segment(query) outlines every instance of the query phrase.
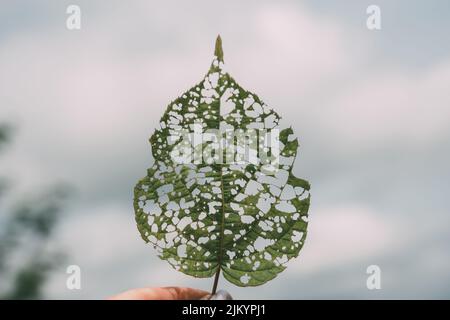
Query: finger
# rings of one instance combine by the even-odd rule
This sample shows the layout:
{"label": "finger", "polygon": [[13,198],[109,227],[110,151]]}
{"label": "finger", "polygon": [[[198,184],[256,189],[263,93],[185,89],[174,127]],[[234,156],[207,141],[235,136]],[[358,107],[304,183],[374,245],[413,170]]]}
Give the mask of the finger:
{"label": "finger", "polygon": [[129,290],[127,291],[111,297],[108,299],[115,300],[197,300],[209,294],[208,292],[201,290],[192,288],[182,287],[158,287],[156,288],[142,288]]}

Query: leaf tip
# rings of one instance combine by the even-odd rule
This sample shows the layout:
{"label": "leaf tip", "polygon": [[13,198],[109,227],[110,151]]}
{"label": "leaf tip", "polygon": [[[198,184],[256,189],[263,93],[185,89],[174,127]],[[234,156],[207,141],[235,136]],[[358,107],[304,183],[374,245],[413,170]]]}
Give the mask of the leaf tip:
{"label": "leaf tip", "polygon": [[222,40],[219,34],[216,39],[214,55],[219,59],[217,60],[224,62],[223,57]]}

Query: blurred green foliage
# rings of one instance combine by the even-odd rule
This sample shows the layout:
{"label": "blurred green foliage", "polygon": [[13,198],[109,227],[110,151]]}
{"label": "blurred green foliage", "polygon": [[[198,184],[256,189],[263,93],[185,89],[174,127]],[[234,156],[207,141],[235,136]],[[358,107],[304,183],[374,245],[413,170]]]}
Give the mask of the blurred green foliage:
{"label": "blurred green foliage", "polygon": [[[69,190],[63,186],[57,186],[44,193],[25,197],[21,195],[17,205],[5,204],[9,190],[9,185],[6,181],[5,173],[0,172],[0,299],[42,299],[44,286],[51,272],[64,261],[64,256],[51,240]],[[0,124],[0,152],[4,152],[6,144],[10,141],[12,130],[10,126]]]}

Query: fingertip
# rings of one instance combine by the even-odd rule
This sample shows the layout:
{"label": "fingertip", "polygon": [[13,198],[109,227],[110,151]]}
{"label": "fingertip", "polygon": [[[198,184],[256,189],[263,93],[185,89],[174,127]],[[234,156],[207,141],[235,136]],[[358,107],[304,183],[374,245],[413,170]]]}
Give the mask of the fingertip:
{"label": "fingertip", "polygon": [[198,289],[187,287],[156,287],[154,288],[146,288],[132,289],[116,295],[106,298],[109,300],[198,300],[210,294],[208,292]]}

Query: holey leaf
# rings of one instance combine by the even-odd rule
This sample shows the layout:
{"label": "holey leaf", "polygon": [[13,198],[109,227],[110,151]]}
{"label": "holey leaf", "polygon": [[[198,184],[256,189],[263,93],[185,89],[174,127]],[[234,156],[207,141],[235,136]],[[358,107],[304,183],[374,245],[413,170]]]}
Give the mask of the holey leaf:
{"label": "holey leaf", "polygon": [[239,286],[258,286],[272,279],[283,270],[290,259],[297,256],[305,241],[307,230],[307,216],[310,199],[308,182],[294,176],[292,170],[299,142],[294,138],[292,128],[279,128],[279,115],[271,109],[256,95],[242,88],[224,69],[221,40],[218,36],[216,43],[215,56],[209,71],[203,80],[169,104],[160,122],[160,126],[150,138],[154,162],[144,178],[138,182],[135,188],[134,205],[137,225],[143,239],[153,245],[161,258],[168,261],[174,268],[194,277],[215,277],[213,292],[215,292],[220,271],[228,281]]}

